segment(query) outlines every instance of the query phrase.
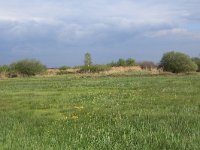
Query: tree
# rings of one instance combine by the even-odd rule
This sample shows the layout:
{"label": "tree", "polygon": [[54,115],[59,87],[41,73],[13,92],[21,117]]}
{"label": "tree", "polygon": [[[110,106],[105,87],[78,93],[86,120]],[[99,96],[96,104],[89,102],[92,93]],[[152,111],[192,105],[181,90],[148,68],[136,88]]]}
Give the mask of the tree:
{"label": "tree", "polygon": [[197,64],[198,68],[198,70],[196,71],[200,72],[200,58],[196,57],[191,59]]}
{"label": "tree", "polygon": [[175,73],[188,72],[195,71],[197,70],[197,66],[192,60],[189,56],[183,53],[171,51],[172,52],[165,53],[162,58],[160,62],[160,63],[159,67],[163,68],[164,71],[167,71]]}
{"label": "tree", "polygon": [[90,66],[92,65],[92,61],[90,53],[86,53],[85,56],[84,61],[84,65],[89,67]]}

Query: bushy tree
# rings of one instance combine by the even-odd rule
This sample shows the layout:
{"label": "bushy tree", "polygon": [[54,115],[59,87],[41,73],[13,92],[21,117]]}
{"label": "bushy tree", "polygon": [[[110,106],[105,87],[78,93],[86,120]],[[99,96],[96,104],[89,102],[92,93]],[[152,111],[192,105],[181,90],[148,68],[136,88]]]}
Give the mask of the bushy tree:
{"label": "bushy tree", "polygon": [[92,59],[90,53],[86,53],[85,56],[84,61],[84,65],[89,67],[90,66],[92,65]]}
{"label": "bushy tree", "polygon": [[162,58],[160,62],[160,63],[159,67],[163,68],[164,71],[167,71],[175,73],[187,72],[196,71],[197,69],[197,65],[193,62],[189,56],[183,53],[171,51],[172,52],[165,53]]}
{"label": "bushy tree", "polygon": [[29,76],[33,76],[42,72],[46,70],[46,66],[42,64],[38,61],[34,60],[29,60],[25,59],[27,60],[22,60],[14,63],[9,66],[11,66],[11,70],[12,70],[20,74]]}
{"label": "bushy tree", "polygon": [[198,70],[196,71],[200,72],[200,58],[196,57],[191,59],[197,64],[198,68]]}

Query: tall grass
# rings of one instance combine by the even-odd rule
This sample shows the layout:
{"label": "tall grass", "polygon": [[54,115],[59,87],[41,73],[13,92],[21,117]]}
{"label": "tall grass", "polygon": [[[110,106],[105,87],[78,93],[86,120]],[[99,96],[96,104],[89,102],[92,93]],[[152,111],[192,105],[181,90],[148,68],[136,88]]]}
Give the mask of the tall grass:
{"label": "tall grass", "polygon": [[19,79],[0,80],[0,149],[35,149],[97,149],[101,150],[114,149],[153,149],[151,150],[160,149],[200,149],[200,131],[200,95],[199,86],[200,88],[199,76],[168,76],[164,77],[158,76],[143,76],[94,77],[86,77],[79,75],[62,76],[41,78]]}

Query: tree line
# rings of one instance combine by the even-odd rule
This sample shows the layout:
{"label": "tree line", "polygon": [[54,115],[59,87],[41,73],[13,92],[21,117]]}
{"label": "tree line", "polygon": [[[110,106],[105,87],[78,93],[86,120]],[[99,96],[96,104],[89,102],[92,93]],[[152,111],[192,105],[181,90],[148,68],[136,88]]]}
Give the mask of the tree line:
{"label": "tree line", "polygon": [[[132,58],[124,59],[121,58],[117,61],[112,61],[112,62],[105,65],[93,64],[92,62],[92,58],[90,53],[86,53],[84,57],[84,65],[75,67],[80,69],[79,71],[80,73],[87,72],[99,72],[108,70],[112,67],[118,67],[135,66],[139,66],[143,69],[149,69],[156,68],[161,69],[164,71],[175,73],[193,72],[196,71],[200,72],[200,59],[199,57],[191,58],[187,55],[183,53],[179,52],[172,51],[164,54],[160,61],[158,65],[157,65],[150,61],[145,61],[138,63]],[[33,76],[37,74],[39,74],[46,71],[47,69],[48,68],[39,61],[35,60],[31,60],[25,59],[26,60],[21,60],[13,63],[9,65],[6,65],[0,66],[0,73],[7,73],[9,77],[14,77],[18,74],[25,76]],[[60,70],[64,70],[69,68],[71,67],[64,66],[60,67]]]}

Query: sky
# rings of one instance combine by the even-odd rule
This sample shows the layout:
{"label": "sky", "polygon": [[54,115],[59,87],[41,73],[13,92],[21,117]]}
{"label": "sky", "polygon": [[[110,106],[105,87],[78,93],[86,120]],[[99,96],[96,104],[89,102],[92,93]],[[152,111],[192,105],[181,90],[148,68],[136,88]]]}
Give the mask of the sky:
{"label": "sky", "polygon": [[107,63],[123,58],[133,58],[137,61],[149,60],[158,63],[164,53],[174,50],[185,53],[193,57],[200,56],[200,0],[108,0],[86,0],[82,1],[78,0],[33,0],[29,1],[25,0],[0,0],[0,65],[7,64],[23,59],[36,59],[50,67],[56,67],[65,65],[69,66],[80,65],[84,63],[84,54],[90,52],[94,64],[101,63]]}

